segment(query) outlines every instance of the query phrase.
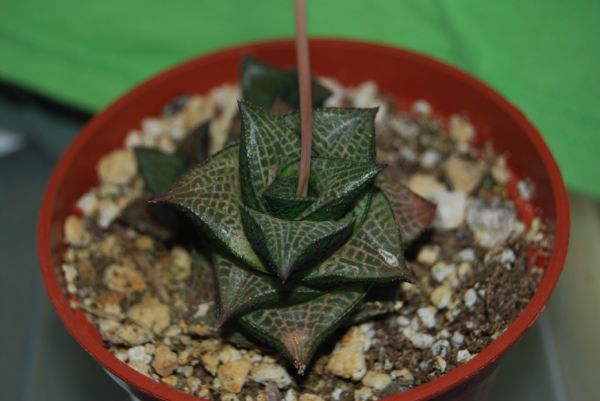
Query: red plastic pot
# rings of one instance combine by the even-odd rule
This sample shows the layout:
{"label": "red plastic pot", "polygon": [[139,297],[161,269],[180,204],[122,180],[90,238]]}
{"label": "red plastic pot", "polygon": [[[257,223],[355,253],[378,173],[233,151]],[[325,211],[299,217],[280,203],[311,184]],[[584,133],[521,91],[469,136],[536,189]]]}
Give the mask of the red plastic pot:
{"label": "red plastic pot", "polygon": [[[539,133],[523,114],[492,89],[463,72],[428,57],[401,49],[370,43],[332,39],[316,39],[311,41],[312,70],[316,74],[333,77],[348,85],[355,85],[366,80],[373,80],[385,91],[395,95],[401,108],[418,99],[426,99],[440,116],[467,112],[477,129],[479,139],[490,139],[496,151],[507,155],[509,166],[516,177],[529,177],[536,186],[535,198],[528,202],[516,200],[523,218],[527,221],[534,216],[540,216],[554,223],[556,228],[555,246],[548,257],[542,281],[527,307],[502,335],[483,351],[466,363],[433,381],[390,398],[395,401],[422,400],[475,400],[486,388],[486,381],[501,357],[533,323],[543,309],[563,269],[568,245],[569,227],[568,200],[559,169]],[[70,145],[53,173],[42,204],[38,236],[38,249],[42,274],[50,300],[69,332],[101,365],[121,380],[141,399],[191,401],[197,398],[156,382],[130,368],[115,357],[103,346],[99,333],[82,312],[69,307],[60,270],[63,245],[63,222],[74,209],[75,200],[97,182],[95,166],[102,155],[113,149],[121,146],[128,131],[138,126],[143,118],[159,114],[163,105],[181,93],[203,93],[218,85],[237,82],[241,57],[248,52],[278,66],[294,66],[295,60],[294,41],[284,40],[244,45],[199,57],[171,69],[139,85],[94,118]]]}

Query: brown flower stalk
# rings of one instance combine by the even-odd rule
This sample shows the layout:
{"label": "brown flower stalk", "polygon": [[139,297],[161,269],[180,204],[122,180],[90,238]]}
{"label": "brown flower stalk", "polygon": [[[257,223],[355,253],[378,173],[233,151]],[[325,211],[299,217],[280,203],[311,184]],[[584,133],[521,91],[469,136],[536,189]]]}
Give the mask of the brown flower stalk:
{"label": "brown flower stalk", "polygon": [[301,124],[301,150],[300,167],[297,191],[297,195],[306,196],[308,188],[308,184],[310,173],[312,138],[312,102],[309,55],[306,18],[306,11],[305,0],[295,0],[296,36],[296,52],[299,81],[300,104]]}

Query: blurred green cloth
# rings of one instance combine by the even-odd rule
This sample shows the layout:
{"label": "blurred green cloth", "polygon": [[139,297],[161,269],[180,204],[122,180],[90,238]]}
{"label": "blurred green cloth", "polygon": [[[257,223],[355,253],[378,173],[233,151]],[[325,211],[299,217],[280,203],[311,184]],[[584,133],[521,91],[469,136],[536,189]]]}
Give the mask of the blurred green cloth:
{"label": "blurred green cloth", "polygon": [[[598,110],[600,94],[600,1],[505,0],[493,2],[473,0],[311,0],[309,4],[309,29],[312,35],[340,36],[384,42],[424,52],[468,71],[494,87],[522,109],[542,131],[559,163],[570,189],[600,196],[600,158],[596,152],[600,147],[600,114]],[[0,78],[38,91],[70,104],[91,110],[98,110],[138,82],[176,63],[206,51],[242,42],[293,35],[292,0],[122,0],[86,1],[52,0],[4,0],[0,6]]]}

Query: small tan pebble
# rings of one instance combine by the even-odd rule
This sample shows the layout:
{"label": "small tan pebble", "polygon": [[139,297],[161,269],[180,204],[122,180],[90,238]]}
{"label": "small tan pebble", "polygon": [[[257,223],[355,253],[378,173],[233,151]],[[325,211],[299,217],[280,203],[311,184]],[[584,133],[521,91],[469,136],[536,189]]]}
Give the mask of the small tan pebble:
{"label": "small tan pebble", "polygon": [[125,147],[130,149],[136,147],[141,146],[142,144],[142,135],[140,131],[136,129],[129,131],[126,137],[124,145]]}
{"label": "small tan pebble", "polygon": [[127,353],[128,355],[128,360],[133,362],[134,361],[141,362],[145,364],[149,364],[152,360],[152,354],[149,354],[146,349],[143,345],[139,345],[128,349]]}
{"label": "small tan pebble", "polygon": [[121,360],[120,361],[125,363],[128,362],[128,355],[127,351],[111,349],[111,351],[117,359]]}
{"label": "small tan pebble", "polygon": [[444,184],[439,181],[434,177],[430,175],[424,174],[414,174],[409,178],[408,185],[411,190],[416,193],[428,199],[433,200],[438,192],[442,192],[447,190]]}
{"label": "small tan pebble", "polygon": [[77,292],[77,288],[75,284],[75,281],[78,275],[78,273],[75,267],[69,264],[63,264],[62,267],[63,272],[65,279],[67,283],[67,291],[72,294],[76,293]]}
{"label": "small tan pebble", "polygon": [[437,192],[433,195],[431,200],[437,204],[436,213],[433,224],[435,228],[446,229],[454,229],[460,227],[463,223],[465,219],[465,215],[467,200],[465,193],[456,191],[444,191],[446,190]]}
{"label": "small tan pebble", "polygon": [[473,273],[473,269],[471,264],[468,262],[464,261],[459,264],[458,269],[458,276],[462,281]]}
{"label": "small tan pebble", "polygon": [[188,377],[192,376],[194,367],[190,366],[179,366],[181,367],[177,368],[177,372],[184,376],[184,377]]}
{"label": "small tan pebble", "polygon": [[181,327],[175,324],[172,324],[164,331],[163,336],[168,337],[175,337],[181,335]]}
{"label": "small tan pebble", "polygon": [[178,381],[178,377],[174,375],[170,375],[172,376],[168,376],[161,379],[161,381],[169,386],[173,387],[177,387]]}
{"label": "small tan pebble", "polygon": [[438,283],[442,283],[448,278],[456,274],[456,268],[454,264],[443,261],[439,261],[433,266],[431,270],[432,276]]}
{"label": "small tan pebble", "polygon": [[476,242],[482,247],[491,249],[504,243],[513,230],[517,217],[516,210],[512,202],[498,203],[489,204],[478,199],[472,199],[469,203],[467,214],[467,225],[474,234]]}
{"label": "small tan pebble", "polygon": [[212,395],[211,391],[209,387],[204,385],[201,385],[199,389],[197,390],[197,394],[198,396],[208,400],[210,400],[212,399]]}
{"label": "small tan pebble", "polygon": [[221,363],[225,363],[239,360],[241,358],[241,354],[239,350],[228,344],[226,344],[226,345],[222,347],[220,351],[218,352],[217,356]]}
{"label": "small tan pebble", "polygon": [[324,401],[323,398],[318,395],[311,393],[304,393],[300,395],[299,400],[300,401]]}
{"label": "small tan pebble", "polygon": [[359,345],[365,352],[370,346],[370,337],[372,337],[372,333],[368,325],[362,325],[353,327],[344,335],[340,342],[342,346]]}
{"label": "small tan pebble", "polygon": [[507,167],[506,158],[500,155],[495,161],[490,171],[492,176],[497,182],[501,184],[505,184],[508,180],[510,176],[510,172]]}
{"label": "small tan pebble", "polygon": [[440,154],[437,150],[433,149],[428,149],[421,155],[420,160],[420,165],[425,169],[433,169],[439,162],[441,158]]}
{"label": "small tan pebble", "polygon": [[205,302],[198,304],[197,309],[193,317],[196,318],[202,318],[206,316],[209,311],[213,308],[215,307],[214,302],[210,301],[209,302]]}
{"label": "small tan pebble", "polygon": [[447,363],[445,359],[440,356],[438,356],[434,358],[434,362],[433,365],[438,371],[442,372],[442,373],[446,371]]}
{"label": "small tan pebble", "polygon": [[470,352],[466,349],[462,349],[458,351],[457,350],[456,362],[459,363],[463,363],[467,361],[472,358],[472,356]]}
{"label": "small tan pebble", "polygon": [[124,184],[130,181],[137,173],[137,164],[134,153],[129,149],[117,149],[104,156],[97,165],[97,172],[102,183]]}
{"label": "small tan pebble", "polygon": [[454,115],[450,117],[449,124],[449,133],[451,138],[458,143],[467,143],[472,140],[475,136],[475,129],[473,125],[464,117],[459,115]]}
{"label": "small tan pebble", "polygon": [[115,343],[119,343],[133,346],[143,344],[151,340],[153,336],[151,332],[139,326],[132,324],[118,324],[118,327],[111,333],[107,336],[105,338],[111,342]]}
{"label": "small tan pebble", "polygon": [[407,368],[403,368],[399,370],[395,370],[391,372],[391,376],[394,382],[396,382],[402,385],[410,385],[414,383],[414,377],[412,373]]}
{"label": "small tan pebble", "polygon": [[131,361],[126,364],[129,366],[140,373],[145,375],[146,376],[150,376],[150,367],[149,365],[142,362],[136,361]]}
{"label": "small tan pebble", "polygon": [[171,138],[167,136],[162,136],[158,139],[157,148],[165,153],[170,154],[171,154],[175,153],[176,149],[176,145],[175,144]]}
{"label": "small tan pebble", "polygon": [[147,329],[152,331],[157,334],[162,333],[170,324],[170,311],[169,306],[159,302],[156,298],[150,297],[146,297],[139,303],[131,307],[127,312],[127,316],[134,322]]}
{"label": "small tan pebble", "polygon": [[381,390],[388,386],[392,381],[392,380],[389,374],[370,371],[369,370],[362,380],[362,384],[369,387],[373,388],[377,390]]}
{"label": "small tan pebble", "polygon": [[146,251],[152,250],[154,247],[154,241],[150,236],[146,235],[142,235],[135,239],[135,245],[138,249]]}
{"label": "small tan pebble", "polygon": [[460,251],[459,251],[457,255],[459,260],[467,262],[474,262],[476,258],[475,251],[471,248],[465,248]]}
{"label": "small tan pebble", "polygon": [[94,191],[90,191],[80,197],[77,202],[77,206],[84,216],[89,216],[93,214],[97,210],[98,206],[98,198]]}
{"label": "small tan pebble", "polygon": [[190,333],[191,333],[201,337],[206,337],[211,335],[215,333],[214,329],[206,325],[198,324],[193,324],[188,327],[189,334]]}
{"label": "small tan pebble", "polygon": [[451,341],[453,345],[457,347],[462,345],[464,342],[464,335],[458,331],[455,331],[452,336]]}
{"label": "small tan pebble", "polygon": [[250,371],[251,365],[250,361],[245,358],[224,363],[218,369],[217,376],[226,391],[237,394],[241,391],[247,379],[248,374]]}
{"label": "small tan pebble", "polygon": [[232,393],[228,393],[226,392],[220,394],[220,400],[223,401],[239,401],[239,399],[237,395]]}
{"label": "small tan pebble", "polygon": [[191,257],[187,250],[181,247],[177,246],[171,250],[171,254],[172,262],[171,270],[174,276],[178,280],[183,280],[190,276],[192,263]]}
{"label": "small tan pebble", "polygon": [[118,205],[110,199],[104,199],[99,202],[98,215],[96,221],[100,228],[105,229],[109,227],[113,221],[117,218],[121,211]]}
{"label": "small tan pebble", "polygon": [[374,396],[372,389],[368,387],[364,386],[354,391],[354,397],[355,401],[367,401],[375,397]]}
{"label": "small tan pebble", "polygon": [[298,396],[297,392],[293,389],[289,389],[285,394],[284,399],[286,401],[298,401]]}
{"label": "small tan pebble", "polygon": [[256,401],[267,401],[267,395],[265,391],[261,391],[257,393],[256,397]]}
{"label": "small tan pebble", "polygon": [[200,359],[201,359],[202,366],[213,376],[217,374],[217,370],[219,365],[219,360],[211,353],[205,353],[203,354],[202,354]]}
{"label": "small tan pebble", "polygon": [[426,115],[430,115],[432,112],[432,107],[430,103],[423,99],[419,99],[414,102],[411,107],[411,111],[418,114]]}
{"label": "small tan pebble", "polygon": [[263,356],[253,350],[249,350],[247,354],[246,355],[250,360],[253,363],[258,363],[262,361],[263,360]]}
{"label": "small tan pebble", "polygon": [[[450,343],[447,339],[443,338],[441,338],[434,342],[431,347],[431,351],[433,355],[438,356],[445,357],[450,347]],[[449,333],[443,333],[446,335],[449,337]]]}
{"label": "small tan pebble", "polygon": [[[97,193],[99,201],[108,200],[111,198],[117,197],[121,192],[120,185],[111,183],[105,183],[97,187]],[[97,206],[100,207],[100,205]]]}
{"label": "small tan pebble", "polygon": [[426,265],[433,265],[437,260],[439,256],[440,251],[440,247],[436,245],[427,245],[422,247],[417,256],[417,261]]}
{"label": "small tan pebble", "polygon": [[432,328],[436,326],[436,315],[437,309],[431,305],[427,307],[422,307],[417,310],[417,314],[424,326],[428,328]]}
{"label": "small tan pebble", "polygon": [[449,304],[452,298],[452,289],[446,285],[440,285],[433,290],[430,296],[430,300],[438,309],[442,309],[446,308]]}
{"label": "small tan pebble", "polygon": [[426,349],[430,348],[433,342],[433,338],[430,334],[418,332],[409,327],[402,330],[402,334],[411,342],[414,347],[421,349]]}
{"label": "small tan pebble", "polygon": [[211,118],[215,109],[215,103],[212,97],[207,97],[196,95],[189,99],[183,109],[183,120],[184,130],[188,132],[197,127]]}
{"label": "small tan pebble", "polygon": [[121,249],[121,244],[119,243],[120,239],[115,235],[109,235],[104,237],[99,244],[99,251],[105,256],[111,257],[111,258],[116,256],[120,253]]}
{"label": "small tan pebble", "polygon": [[157,138],[163,134],[166,124],[166,120],[162,120],[158,118],[146,118],[142,120],[142,137]]}
{"label": "small tan pebble", "polygon": [[143,275],[132,267],[128,266],[124,266],[116,264],[113,264],[106,268],[104,273],[103,280],[106,286],[111,290],[126,293],[131,293],[144,290],[146,287],[146,283]]}
{"label": "small tan pebble", "polygon": [[378,100],[378,89],[376,83],[372,81],[365,81],[359,85],[351,91],[351,95],[353,98],[354,106],[363,108],[370,107],[375,107],[379,104]]}
{"label": "small tan pebble", "polygon": [[278,388],[282,389],[288,387],[291,383],[291,379],[288,373],[281,365],[277,364],[268,364],[262,363],[253,367],[251,371],[251,378],[255,381],[262,384],[266,384],[267,382],[272,381],[276,384]]}
{"label": "small tan pebble", "polygon": [[178,358],[178,362],[180,365],[184,365],[189,363],[192,358],[192,356],[193,348],[189,347],[190,348],[186,348],[180,352],[179,351]]}
{"label": "small tan pebble", "polygon": [[96,307],[108,313],[112,314],[116,316],[121,315],[122,312],[121,303],[124,297],[124,293],[113,291],[109,291],[101,294],[96,297],[93,301]]}
{"label": "small tan pebble", "polygon": [[201,379],[191,376],[186,378],[186,383],[190,392],[192,393],[196,393],[200,387],[202,383]]}
{"label": "small tan pebble", "polygon": [[180,113],[171,119],[171,126],[169,132],[170,138],[177,142],[185,138],[186,134],[183,116]]}
{"label": "small tan pebble", "polygon": [[468,288],[465,292],[463,296],[463,300],[465,305],[469,308],[472,308],[475,304],[477,300],[477,295],[476,291],[472,288]]}
{"label": "small tan pebble", "polygon": [[365,357],[361,344],[355,344],[339,347],[333,352],[328,362],[327,367],[333,374],[340,377],[357,381],[361,380],[364,376],[367,370]]}
{"label": "small tan pebble", "polygon": [[173,352],[170,348],[162,344],[156,347],[154,358],[152,362],[152,366],[158,375],[163,376],[163,377],[168,376],[176,369],[178,365],[178,361],[177,354]]}
{"label": "small tan pebble", "polygon": [[217,352],[222,346],[223,345],[221,341],[217,339],[207,339],[202,341],[198,344],[200,344],[199,351],[202,353],[214,353],[216,354]]}
{"label": "small tan pebble", "polygon": [[472,192],[480,183],[486,171],[486,168],[484,163],[480,161],[470,161],[463,158],[455,157],[451,157],[444,163],[444,171],[454,190],[468,194]]}
{"label": "small tan pebble", "polygon": [[91,236],[85,227],[83,221],[78,217],[73,215],[69,215],[65,221],[64,226],[64,233],[65,241],[69,244],[75,246],[79,246],[87,244],[90,240]]}

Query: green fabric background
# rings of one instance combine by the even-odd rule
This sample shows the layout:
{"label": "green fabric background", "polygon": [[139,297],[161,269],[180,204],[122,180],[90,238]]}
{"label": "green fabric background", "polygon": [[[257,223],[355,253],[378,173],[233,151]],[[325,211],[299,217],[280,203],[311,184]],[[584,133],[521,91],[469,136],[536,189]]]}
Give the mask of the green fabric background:
{"label": "green fabric background", "polygon": [[[600,86],[600,1],[516,0],[493,1],[465,0],[313,0],[309,2],[309,29],[312,35],[340,36],[385,42],[424,52],[464,69],[490,84],[522,109],[542,131],[559,162],[569,188],[590,194],[600,195],[600,159],[596,152],[600,144],[600,115],[598,111]],[[173,64],[206,51],[246,41],[287,36],[293,33],[292,0],[106,0],[102,1],[34,0],[2,0],[0,6],[0,78],[31,88],[70,104],[91,110],[98,110],[138,82]]]}

